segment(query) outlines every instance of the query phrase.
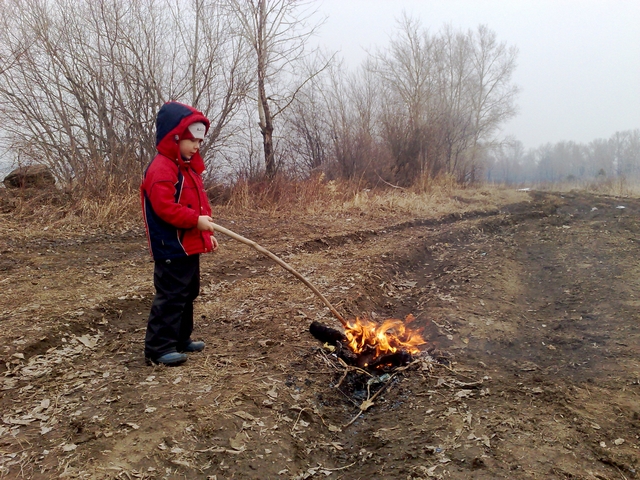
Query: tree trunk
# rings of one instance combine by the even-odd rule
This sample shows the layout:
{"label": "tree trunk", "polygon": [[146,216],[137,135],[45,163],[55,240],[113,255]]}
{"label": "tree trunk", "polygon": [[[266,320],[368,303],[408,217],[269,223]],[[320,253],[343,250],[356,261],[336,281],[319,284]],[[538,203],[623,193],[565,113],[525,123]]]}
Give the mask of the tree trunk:
{"label": "tree trunk", "polygon": [[273,144],[273,122],[271,113],[266,96],[264,85],[264,77],[259,69],[258,89],[259,101],[258,110],[259,108],[259,124],[263,140],[263,145],[265,164],[265,173],[267,178],[271,179],[275,177],[276,169],[275,158]]}
{"label": "tree trunk", "polygon": [[265,88],[265,80],[267,73],[267,16],[265,0],[258,0],[257,38],[258,40],[256,45],[258,66],[258,96],[259,124],[263,140],[263,146],[265,162],[265,173],[267,178],[271,179],[275,177],[276,171],[275,158],[273,144],[273,120],[268,101]]}
{"label": "tree trunk", "polygon": [[265,173],[267,178],[270,179],[274,178],[276,173],[275,157],[273,147],[273,142],[272,137],[273,127],[270,126],[262,130],[265,162]]}

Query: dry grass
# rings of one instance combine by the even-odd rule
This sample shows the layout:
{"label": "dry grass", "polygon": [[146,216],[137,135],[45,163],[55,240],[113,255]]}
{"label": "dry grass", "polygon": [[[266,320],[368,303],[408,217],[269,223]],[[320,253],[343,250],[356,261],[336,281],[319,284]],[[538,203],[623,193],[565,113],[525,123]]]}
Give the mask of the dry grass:
{"label": "dry grass", "polygon": [[[208,190],[214,206],[214,216],[238,217],[250,213],[263,216],[320,217],[352,215],[367,216],[372,221],[379,217],[434,217],[467,210],[491,209],[499,205],[528,200],[528,194],[514,187],[487,185],[461,188],[452,178],[420,179],[413,188],[400,188],[387,185],[374,188],[363,188],[358,182],[328,181],[320,175],[304,181],[294,181],[278,178],[271,182],[239,182],[230,187],[221,187]],[[91,231],[98,233],[116,233],[142,227],[138,192],[97,197],[53,189],[43,190],[8,190],[0,187],[0,217],[6,231],[17,236],[38,234],[45,230],[85,233]],[[564,192],[579,190],[620,197],[640,197],[640,183],[622,178],[610,179],[603,178],[588,182],[571,182],[536,185],[531,189]]]}
{"label": "dry grass", "polygon": [[137,194],[110,196],[105,199],[69,193],[54,188],[43,190],[8,190],[0,187],[0,217],[3,230],[9,231],[11,235],[18,237],[41,235],[47,231],[60,231],[83,234],[89,231],[98,233],[127,231],[141,224],[140,201]]}
{"label": "dry grass", "polygon": [[[449,181],[434,182],[411,189],[389,188],[363,189],[354,183],[338,181],[326,181],[321,176],[306,181],[292,182],[279,179],[271,183],[264,182],[252,183],[240,182],[229,189],[223,197],[227,200],[222,204],[214,204],[214,216],[237,217],[251,212],[263,216],[320,217],[352,215],[366,217],[371,221],[381,217],[397,216],[399,220],[406,217],[434,217],[467,210],[489,209],[501,204],[527,200],[527,194],[512,188],[489,186],[462,188]],[[60,231],[83,234],[89,231],[97,233],[118,233],[142,227],[139,198],[137,192],[124,195],[113,195],[105,199],[71,194],[57,190],[39,191],[16,191],[0,189],[1,218],[10,232],[22,236],[38,234],[44,231]]]}
{"label": "dry grass", "polygon": [[356,193],[353,198],[343,203],[343,208],[360,210],[364,212],[369,212],[374,209],[382,209],[402,215],[422,217],[438,216],[470,209],[490,209],[499,204],[519,202],[527,199],[527,194],[514,189],[499,187],[453,188],[435,188],[427,192],[389,190],[375,191],[364,191]]}
{"label": "dry grass", "polygon": [[385,186],[374,188],[361,188],[356,182],[338,181],[326,181],[320,176],[309,180],[300,182],[289,182],[278,180],[272,184],[258,183],[253,184],[239,183],[232,188],[226,204],[216,206],[226,208],[230,214],[252,211],[276,215],[282,212],[300,213],[311,216],[323,214],[334,214],[354,212],[368,214],[379,210],[398,213],[402,215],[431,216],[456,212],[465,209],[460,206],[473,204],[475,209],[482,208],[491,208],[498,203],[524,201],[527,197],[526,192],[519,192],[516,188],[497,186],[461,187],[448,177],[439,181],[421,182],[418,186],[408,189]]}
{"label": "dry grass", "polygon": [[637,179],[628,179],[624,177],[608,178],[603,178],[605,177],[589,181],[580,180],[554,183],[546,183],[537,185],[533,188],[540,190],[562,192],[568,192],[573,190],[584,191],[599,194],[620,197],[631,197],[636,198],[640,197],[640,181]]}
{"label": "dry grass", "polygon": [[230,187],[225,205],[235,210],[256,210],[266,212],[274,212],[286,210],[293,206],[325,201],[325,183],[322,176],[317,176],[305,181],[293,181],[278,177],[271,181],[258,181],[254,182],[240,181]]}

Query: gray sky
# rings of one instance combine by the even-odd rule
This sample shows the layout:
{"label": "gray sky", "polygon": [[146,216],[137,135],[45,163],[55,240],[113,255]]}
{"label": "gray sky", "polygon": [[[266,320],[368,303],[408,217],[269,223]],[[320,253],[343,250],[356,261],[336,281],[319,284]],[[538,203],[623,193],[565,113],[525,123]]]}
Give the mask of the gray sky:
{"label": "gray sky", "polygon": [[404,11],[420,19],[424,27],[434,34],[446,23],[464,31],[484,23],[497,34],[499,40],[519,48],[518,64],[513,81],[521,87],[518,116],[506,125],[503,133],[512,135],[521,140],[526,148],[534,148],[544,143],[565,140],[587,143],[597,138],[609,138],[614,132],[640,128],[640,0],[318,0],[319,12],[329,17],[319,33],[318,42],[331,50],[339,50],[349,66],[358,65],[365,55],[365,49],[388,45],[389,37],[396,29],[396,20]]}

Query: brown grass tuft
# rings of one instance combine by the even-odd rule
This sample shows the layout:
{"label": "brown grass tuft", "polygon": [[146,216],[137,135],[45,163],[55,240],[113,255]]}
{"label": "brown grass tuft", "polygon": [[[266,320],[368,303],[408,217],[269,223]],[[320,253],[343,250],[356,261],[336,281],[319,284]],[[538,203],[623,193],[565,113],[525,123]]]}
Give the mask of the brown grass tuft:
{"label": "brown grass tuft", "polygon": [[126,231],[141,223],[140,203],[138,195],[132,193],[106,196],[101,198],[63,191],[54,187],[47,189],[29,189],[17,190],[0,188],[0,214],[5,222],[10,223],[20,231],[35,230],[34,235],[39,229],[67,230]]}

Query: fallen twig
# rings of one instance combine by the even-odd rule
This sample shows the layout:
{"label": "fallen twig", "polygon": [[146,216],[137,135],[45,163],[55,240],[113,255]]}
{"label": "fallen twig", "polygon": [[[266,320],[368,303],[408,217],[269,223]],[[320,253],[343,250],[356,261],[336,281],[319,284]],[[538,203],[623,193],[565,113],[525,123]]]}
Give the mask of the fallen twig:
{"label": "fallen twig", "polygon": [[454,370],[450,367],[446,365],[439,363],[435,363],[433,365],[435,366],[439,366],[444,368],[455,374],[473,381],[477,381],[473,378],[468,376]]}
{"label": "fallen twig", "polygon": [[336,468],[332,468],[322,467],[323,470],[330,471],[338,471],[346,469],[351,467],[353,466],[358,462],[352,462],[354,463],[345,466]]}
{"label": "fallen twig", "polygon": [[305,408],[301,408],[295,421],[291,429],[292,434],[298,423],[302,413],[308,409]]}

